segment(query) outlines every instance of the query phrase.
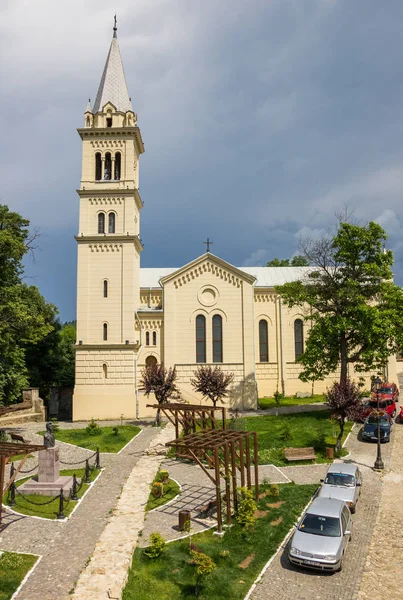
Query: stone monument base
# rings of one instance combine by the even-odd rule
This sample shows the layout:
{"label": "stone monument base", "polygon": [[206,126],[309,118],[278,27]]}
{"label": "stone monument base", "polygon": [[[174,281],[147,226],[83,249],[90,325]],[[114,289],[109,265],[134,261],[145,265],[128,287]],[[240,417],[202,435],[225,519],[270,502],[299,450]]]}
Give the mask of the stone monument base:
{"label": "stone monument base", "polygon": [[35,478],[31,479],[19,487],[18,486],[18,491],[23,494],[29,495],[30,494],[39,494],[49,496],[58,496],[60,493],[60,489],[63,488],[63,491],[67,497],[73,484],[73,476],[59,476],[59,478],[52,482],[47,482],[39,481]]}

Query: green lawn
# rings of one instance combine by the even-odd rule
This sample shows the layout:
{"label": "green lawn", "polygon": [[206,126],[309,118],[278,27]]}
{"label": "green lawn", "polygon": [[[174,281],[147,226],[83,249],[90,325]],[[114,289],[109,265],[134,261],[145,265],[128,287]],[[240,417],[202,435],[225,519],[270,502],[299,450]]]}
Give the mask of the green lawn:
{"label": "green lawn", "polygon": [[[15,505],[11,507],[14,511],[30,516],[37,516],[50,519],[56,519],[57,514],[59,507],[58,499],[51,503],[40,506],[30,504],[28,501],[39,503],[44,503],[52,498],[49,496],[44,496],[36,494],[32,495],[24,495],[24,499],[16,493],[15,499],[16,503]],[[61,470],[60,475],[73,475],[75,472],[78,480],[79,485],[81,480],[84,475],[84,469],[77,469],[73,470]],[[64,513],[66,517],[72,512],[77,503],[71,500],[64,510]],[[78,497],[81,498],[90,485],[84,483],[78,493]],[[99,472],[95,470],[91,470],[91,480],[95,479]],[[16,486],[18,487],[30,478],[25,478],[17,481]],[[4,500],[4,504],[8,507],[8,493]]]}
{"label": "green lawn", "polygon": [[8,552],[4,552],[0,557],[0,600],[10,600],[12,596],[28,572],[33,566],[39,557],[26,554],[20,554]]}
{"label": "green lawn", "polygon": [[[307,398],[297,398],[293,396],[282,398],[281,397],[279,407],[288,406],[286,407],[293,406],[318,403],[324,402],[324,394],[316,394],[312,396]],[[258,399],[258,405],[260,409],[272,409],[277,407],[274,397],[266,397]]]}
{"label": "green lawn", "polygon": [[[265,564],[274,553],[293,523],[298,517],[316,489],[315,485],[279,485],[280,497],[266,496],[259,501],[259,509],[262,513],[249,533],[236,524],[227,531],[223,537],[214,536],[212,530],[192,536],[191,543],[197,550],[210,556],[218,567],[206,579],[200,590],[198,598],[202,600],[242,600],[255,579]],[[164,553],[158,559],[151,559],[144,555],[142,549],[136,548],[127,583],[123,593],[123,600],[155,600],[179,600],[195,598],[195,575],[194,566],[190,565],[189,538],[168,544]],[[261,495],[268,489],[263,484],[260,488]],[[268,506],[280,501],[281,506]]]}
{"label": "green lawn", "polygon": [[[316,463],[332,462],[325,458],[325,448],[335,446],[337,436],[339,428],[329,421],[330,411],[324,410],[274,416],[245,417],[240,419],[245,430],[250,431],[256,431],[258,435],[259,463],[264,465],[269,463],[279,466],[294,464],[312,463],[312,461],[289,462],[284,459],[284,447],[314,447],[317,458]],[[353,422],[346,422],[343,441],[351,429]],[[342,451],[342,455],[346,455],[347,451]]]}
{"label": "green lawn", "polygon": [[180,488],[178,484],[172,479],[168,479],[168,483],[164,485],[163,490],[163,497],[155,498],[151,491],[149,497],[146,507],[146,511],[148,511],[163,505],[171,500],[180,493]]}
{"label": "green lawn", "polygon": [[[56,440],[65,442],[95,451],[98,447],[101,452],[117,453],[134,437],[141,431],[140,427],[129,425],[117,426],[118,434],[114,435],[113,427],[101,427],[101,433],[94,435],[89,435],[85,429],[61,429],[54,434]],[[43,435],[43,431],[38,434]]]}

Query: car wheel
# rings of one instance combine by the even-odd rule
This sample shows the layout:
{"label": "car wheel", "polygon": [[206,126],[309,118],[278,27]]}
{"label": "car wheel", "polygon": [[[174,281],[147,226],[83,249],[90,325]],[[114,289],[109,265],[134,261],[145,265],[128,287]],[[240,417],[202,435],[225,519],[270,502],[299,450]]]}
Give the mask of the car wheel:
{"label": "car wheel", "polygon": [[338,567],[337,572],[341,572],[342,571],[343,563],[343,559],[344,555],[343,555],[340,561],[339,568]]}
{"label": "car wheel", "polygon": [[[350,510],[351,514],[355,514],[356,510],[356,507],[351,507]],[[351,536],[350,539],[351,541]]]}

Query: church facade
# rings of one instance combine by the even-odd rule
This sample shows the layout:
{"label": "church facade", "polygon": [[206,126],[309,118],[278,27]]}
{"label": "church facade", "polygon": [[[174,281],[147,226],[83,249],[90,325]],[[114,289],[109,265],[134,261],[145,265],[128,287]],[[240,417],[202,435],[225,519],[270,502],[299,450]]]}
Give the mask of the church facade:
{"label": "church facade", "polygon": [[[94,105],[89,102],[84,117],[84,126],[78,130],[82,143],[82,175],[79,189],[80,211],[78,235],[76,380],[73,401],[73,420],[153,417],[154,411],[146,406],[154,401],[141,393],[141,371],[146,365],[163,362],[167,367],[176,366],[179,384],[185,400],[195,403],[204,402],[193,390],[190,381],[196,368],[201,364],[218,365],[235,376],[227,406],[242,409],[256,409],[258,397],[272,396],[276,390],[286,395],[324,392],[337,377],[337,372],[316,384],[300,382],[301,365],[297,362],[303,351],[308,331],[304,315],[283,305],[274,287],[302,277],[306,267],[235,267],[208,251],[188,264],[177,268],[140,268],[140,257],[143,247],[140,235],[140,215],[143,205],[139,192],[139,159],[145,148],[128,92],[115,27],[113,37]],[[393,356],[389,364],[389,378],[396,381],[396,362]]]}

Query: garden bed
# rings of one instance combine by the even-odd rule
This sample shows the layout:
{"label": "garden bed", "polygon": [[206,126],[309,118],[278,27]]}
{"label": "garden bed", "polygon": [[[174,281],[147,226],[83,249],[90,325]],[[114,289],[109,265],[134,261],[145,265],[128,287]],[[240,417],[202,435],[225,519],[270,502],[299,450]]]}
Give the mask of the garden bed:
{"label": "garden bed", "polygon": [[[56,440],[79,446],[94,451],[99,448],[100,452],[117,453],[141,431],[140,427],[128,425],[114,427],[110,426],[106,427],[98,427],[99,431],[98,433],[89,434],[86,428],[82,429],[60,429],[53,434]],[[117,429],[118,433],[116,435],[113,429]],[[40,432],[39,435],[43,435],[44,432]]]}
{"label": "garden bed", "polygon": [[263,485],[259,486],[260,497],[256,522],[252,529],[247,530],[236,524],[227,531],[223,537],[215,536],[212,530],[170,543],[159,558],[151,559],[144,554],[144,549],[137,548],[134,553],[132,566],[123,595],[123,600],[155,600],[181,600],[195,597],[195,568],[191,563],[190,546],[211,557],[217,568],[208,576],[200,589],[198,597],[201,600],[242,600],[265,564],[275,552],[289,530],[317,488],[315,485],[298,485],[288,484],[278,486],[279,496],[268,495],[269,486]]}
{"label": "garden bed", "polygon": [[[296,463],[286,461],[284,455],[284,447],[313,447],[317,456],[316,463],[329,463],[333,460],[326,458],[326,447],[335,447],[339,426],[330,420],[330,411],[324,410],[274,416],[240,417],[238,427],[248,431],[256,431],[258,435],[259,464],[273,464],[277,466],[285,466]],[[344,430],[343,442],[353,426],[353,422],[346,422]],[[312,464],[312,461],[298,461],[298,464]],[[347,451],[343,449],[340,456],[346,455]]]}
{"label": "garden bed", "polygon": [[286,407],[303,405],[319,403],[324,403],[324,394],[316,394],[306,398],[297,398],[294,396],[285,397],[280,399],[279,404],[277,405],[274,397],[266,397],[258,399],[258,407],[263,410],[274,409],[278,407]]}
{"label": "garden bed", "polygon": [[163,484],[163,492],[161,497],[155,497],[151,490],[149,497],[146,507],[146,511],[152,510],[169,502],[174,498],[180,494],[180,487],[178,483],[174,480],[169,478],[167,483]]}
{"label": "garden bed", "polygon": [[0,555],[0,600],[10,600],[27,574],[34,565],[38,559],[38,557],[33,555],[5,552]]}
{"label": "garden bed", "polygon": [[[44,503],[50,500],[54,497],[37,494],[24,494],[23,499],[17,492],[15,495],[15,505],[9,507],[9,492],[3,500],[5,506],[10,508],[14,511],[29,516],[35,516],[50,519],[56,519],[59,507],[58,499],[49,504],[45,504],[41,506],[30,504],[30,502],[40,503]],[[82,469],[76,469],[74,470],[60,470],[60,476],[67,475],[72,476],[75,472],[79,485],[86,470]],[[65,517],[68,517],[79,501],[70,500],[68,504],[64,509]],[[77,494],[79,499],[84,495],[90,484],[83,483],[82,487]],[[95,479],[100,471],[90,470],[90,477],[92,482]],[[16,485],[17,488],[31,478],[17,480]]]}

